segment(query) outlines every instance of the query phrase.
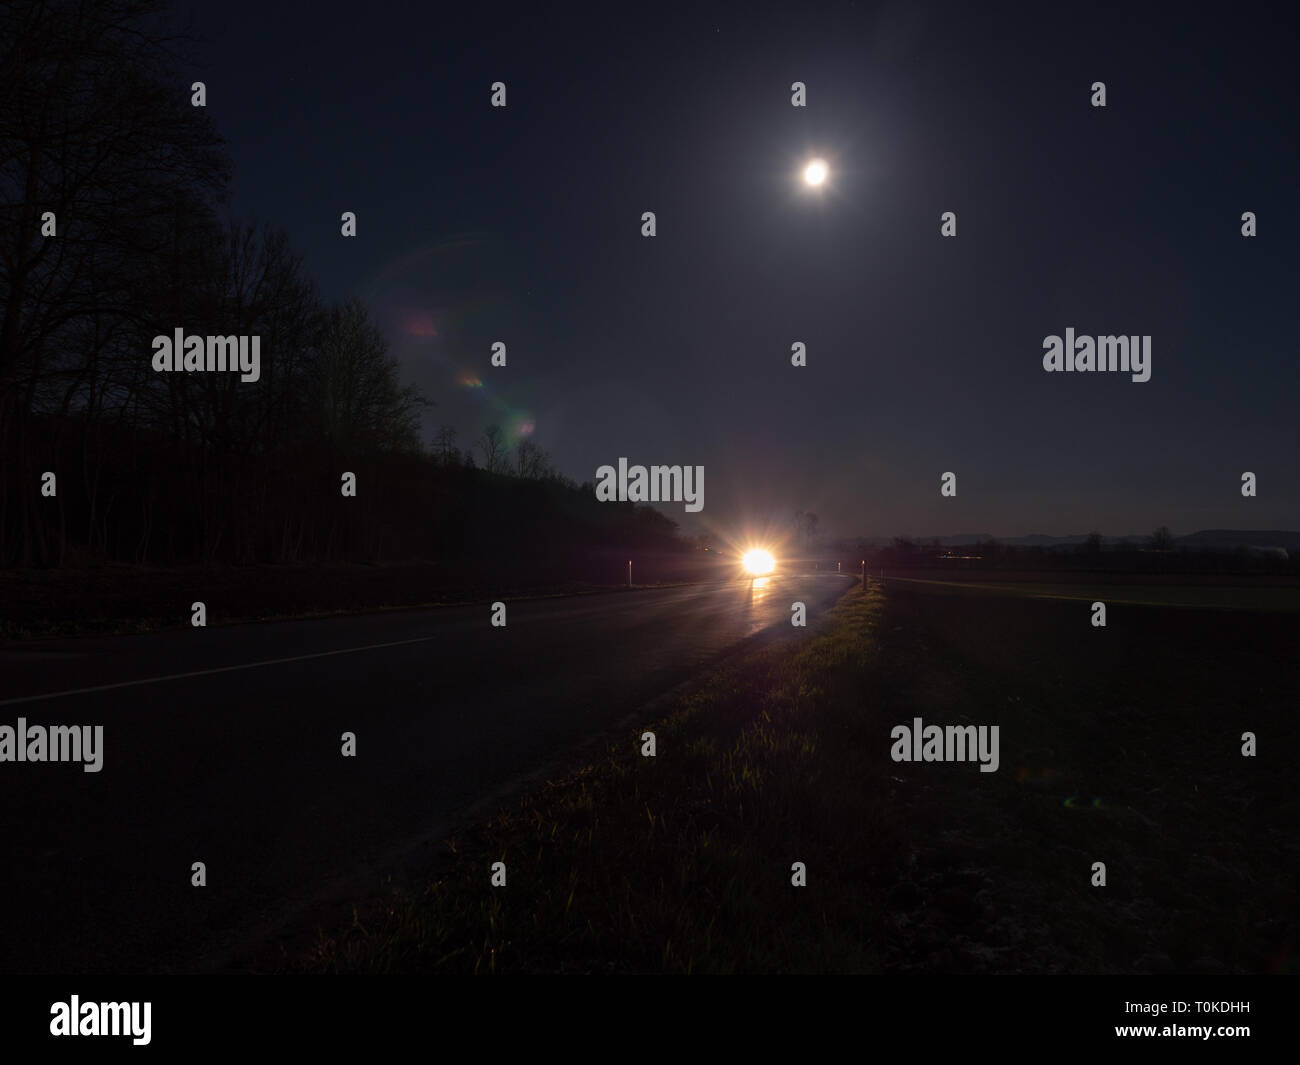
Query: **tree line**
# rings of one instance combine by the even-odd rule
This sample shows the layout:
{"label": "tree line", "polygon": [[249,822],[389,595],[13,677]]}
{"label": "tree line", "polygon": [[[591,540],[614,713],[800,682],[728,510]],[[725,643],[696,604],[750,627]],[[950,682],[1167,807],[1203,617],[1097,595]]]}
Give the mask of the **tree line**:
{"label": "tree line", "polygon": [[[17,0],[0,10],[0,566],[52,566],[96,558],[136,562],[280,562],[344,558],[441,557],[531,547],[634,543],[675,546],[674,523],[647,508],[603,507],[556,473],[544,450],[530,439],[510,448],[497,425],[463,451],[447,426],[425,447],[419,426],[429,400],[402,383],[381,330],[360,300],[325,301],[282,229],[226,216],[232,166],[206,108],[191,106],[185,63],[195,41],[171,27],[165,5],[155,0],[103,0],[94,4]],[[156,373],[151,366],[151,339],[182,327],[188,335],[260,335],[263,373],[255,386],[223,373]],[[339,477],[346,471],[357,477],[356,498],[342,496]]]}

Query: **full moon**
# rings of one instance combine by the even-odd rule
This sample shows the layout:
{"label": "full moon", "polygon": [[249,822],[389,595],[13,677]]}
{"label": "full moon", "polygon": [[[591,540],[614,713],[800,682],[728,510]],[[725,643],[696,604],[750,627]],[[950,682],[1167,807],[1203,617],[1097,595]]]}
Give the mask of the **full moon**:
{"label": "full moon", "polygon": [[824,183],[827,175],[827,168],[825,162],[819,159],[810,162],[807,166],[804,172],[804,179],[806,183],[811,186],[819,186]]}

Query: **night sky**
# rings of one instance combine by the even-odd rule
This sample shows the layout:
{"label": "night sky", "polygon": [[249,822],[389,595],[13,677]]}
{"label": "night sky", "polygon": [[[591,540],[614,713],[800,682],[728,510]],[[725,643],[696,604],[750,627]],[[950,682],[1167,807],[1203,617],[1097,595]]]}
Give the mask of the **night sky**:
{"label": "night sky", "polygon": [[[705,466],[704,513],[663,506],[688,531],[789,524],[796,509],[816,511],[826,535],[1056,534],[1300,528],[1296,342],[1298,160],[1295,15],[1181,5],[1175,18],[1012,7],[838,4],[721,8],[696,3],[673,15],[652,6],[515,14],[491,4],[193,5],[210,111],[235,160],[232,212],[285,227],[326,297],[361,296],[381,320],[405,374],[436,403],[427,425],[454,424],[464,447],[493,421],[546,447],[562,472],[582,482],[616,459]],[[1070,328],[1081,334],[1151,334],[1152,378],[1043,372],[1043,338]],[[813,195],[796,178],[812,155],[830,161],[829,187]],[[342,211],[358,212],[358,238],[340,236]],[[490,108],[490,84],[507,83],[508,108]],[[942,472],[958,473],[957,498],[940,498]],[[957,238],[940,237],[941,212],[957,212]],[[1259,475],[1258,499],[1239,494],[1245,470]],[[508,344],[508,367],[489,366],[494,340]],[[658,236],[641,237],[641,212],[657,212]],[[1256,212],[1259,236],[1242,238],[1241,212]],[[808,367],[789,365],[793,341],[807,343]],[[793,81],[806,82],[808,107],[791,107]],[[1090,106],[1092,82],[1106,82],[1107,107]]]}

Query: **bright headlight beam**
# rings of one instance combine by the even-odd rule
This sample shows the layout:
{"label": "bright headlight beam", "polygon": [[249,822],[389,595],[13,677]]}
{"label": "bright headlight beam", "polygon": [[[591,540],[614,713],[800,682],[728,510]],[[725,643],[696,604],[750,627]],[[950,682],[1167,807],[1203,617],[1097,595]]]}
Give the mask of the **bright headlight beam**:
{"label": "bright headlight beam", "polygon": [[761,549],[754,549],[746,552],[743,557],[742,562],[747,573],[756,576],[762,576],[770,573],[774,570],[775,562],[771,553]]}

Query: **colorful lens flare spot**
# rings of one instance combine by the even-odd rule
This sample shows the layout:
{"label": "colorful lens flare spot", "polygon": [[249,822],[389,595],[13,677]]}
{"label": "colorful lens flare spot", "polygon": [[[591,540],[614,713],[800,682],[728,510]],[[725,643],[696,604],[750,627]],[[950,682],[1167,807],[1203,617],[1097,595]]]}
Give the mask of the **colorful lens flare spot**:
{"label": "colorful lens flare spot", "polygon": [[401,328],[405,336],[416,338],[432,338],[437,335],[431,311],[418,309],[404,308],[399,312]]}

